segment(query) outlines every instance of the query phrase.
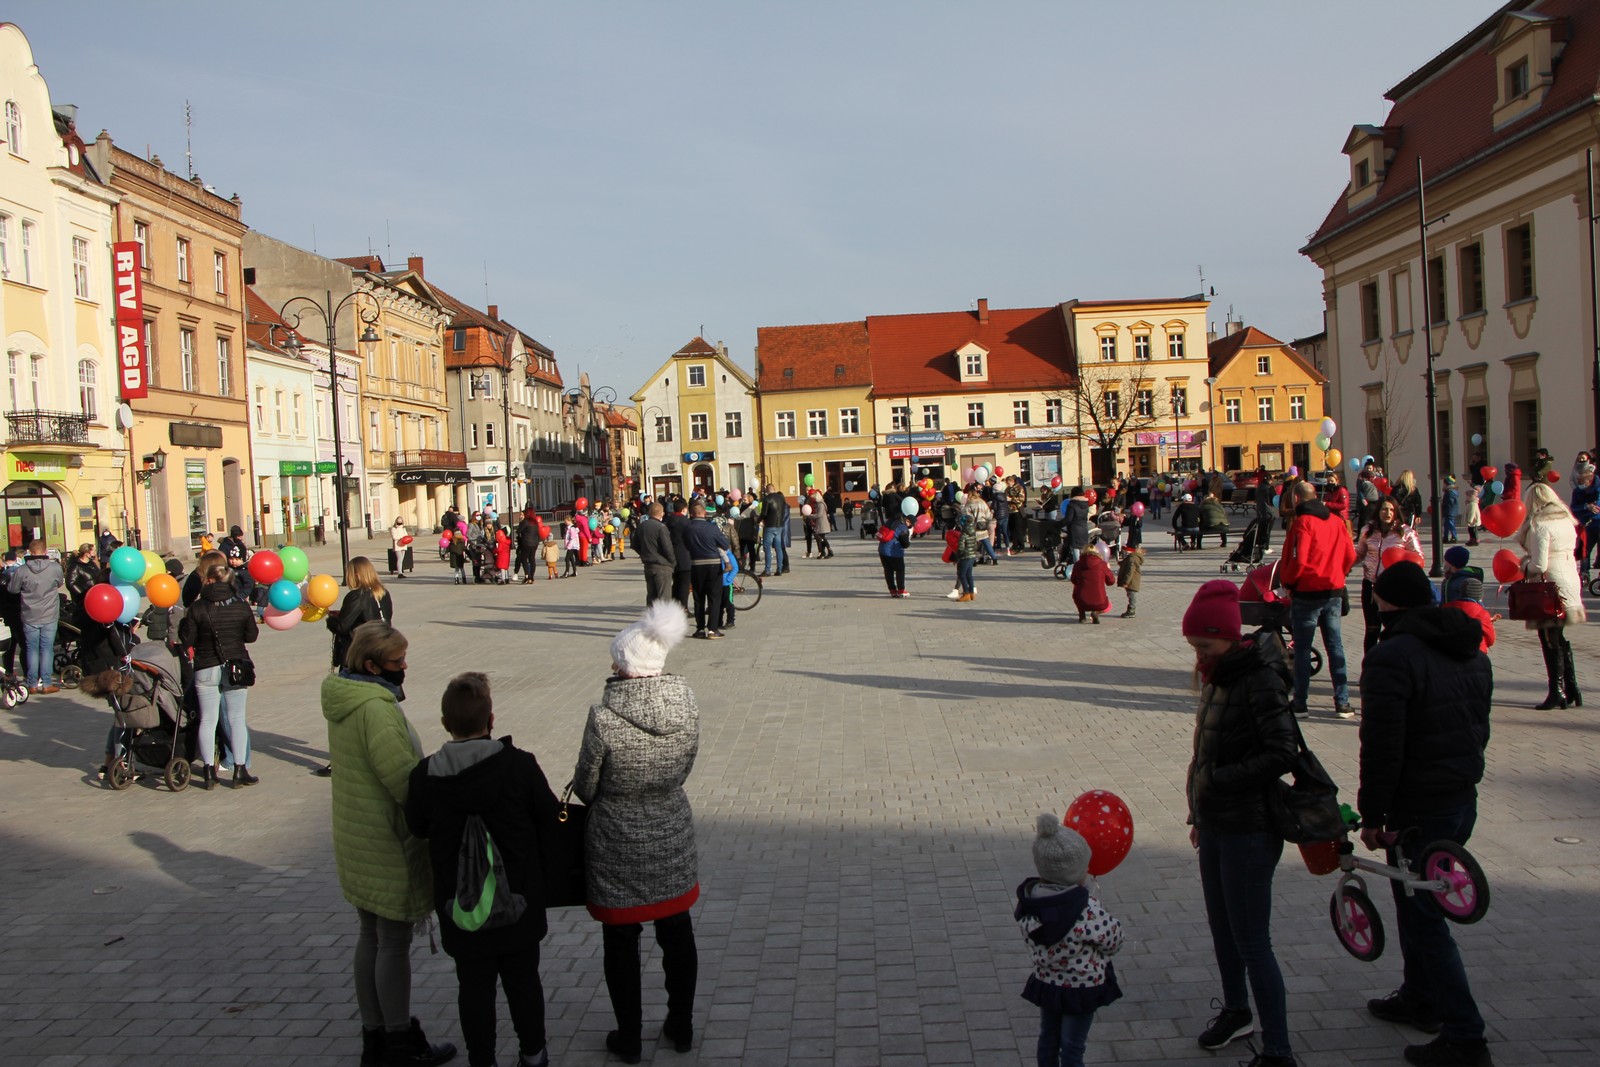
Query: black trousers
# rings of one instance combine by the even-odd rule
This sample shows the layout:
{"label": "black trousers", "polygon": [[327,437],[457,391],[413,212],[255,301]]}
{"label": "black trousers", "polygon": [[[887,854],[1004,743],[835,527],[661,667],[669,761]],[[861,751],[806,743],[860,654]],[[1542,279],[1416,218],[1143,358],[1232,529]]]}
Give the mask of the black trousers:
{"label": "black trousers", "polygon": [[458,1007],[469,1064],[494,1063],[496,1042],[496,981],[503,987],[521,1055],[536,1057],[546,1044],[545,1009],[539,971],[540,954],[536,943],[529,951],[475,959],[455,959],[458,982]]}
{"label": "black trousers", "polygon": [[879,557],[882,567],[889,592],[903,592],[905,587],[905,565],[904,556],[898,557]]}
{"label": "black trousers", "polygon": [[647,606],[657,601],[672,598],[674,571],[669,567],[657,564],[645,566],[645,579],[647,587]]}
{"label": "black trousers", "polygon": [[671,595],[687,612],[689,608],[689,600],[691,588],[691,570],[685,569],[677,570],[673,572]]}
{"label": "black trousers", "polygon": [[1370,653],[1378,642],[1381,631],[1381,618],[1374,591],[1374,583],[1364,578],[1361,585],[1360,598],[1364,622],[1364,653]]}
{"label": "black trousers", "polygon": [[689,571],[694,599],[694,612],[697,631],[704,631],[709,627],[714,630],[721,624],[721,607],[718,598],[727,595],[722,583],[722,568],[720,564],[697,564]]}
{"label": "black trousers", "polygon": [[[641,1042],[642,1018],[642,1001],[639,947],[642,924],[604,924],[603,929],[603,964],[605,978],[622,1042],[636,1049]],[[667,1023],[671,1029],[682,1031],[692,1027],[694,998],[697,980],[697,952],[690,915],[687,911],[654,922],[655,938],[661,950],[667,1000]]]}

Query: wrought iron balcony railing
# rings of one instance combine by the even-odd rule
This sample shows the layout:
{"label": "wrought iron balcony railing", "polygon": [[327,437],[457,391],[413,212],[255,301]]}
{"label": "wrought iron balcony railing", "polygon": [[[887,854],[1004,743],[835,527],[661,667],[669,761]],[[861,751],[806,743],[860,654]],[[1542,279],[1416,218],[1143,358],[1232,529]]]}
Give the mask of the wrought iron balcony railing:
{"label": "wrought iron balcony railing", "polygon": [[395,451],[391,453],[391,468],[397,470],[424,468],[437,469],[467,469],[466,453],[427,449],[413,450]]}
{"label": "wrought iron balcony railing", "polygon": [[86,414],[35,410],[11,412],[7,414],[9,444],[89,444],[89,418]]}

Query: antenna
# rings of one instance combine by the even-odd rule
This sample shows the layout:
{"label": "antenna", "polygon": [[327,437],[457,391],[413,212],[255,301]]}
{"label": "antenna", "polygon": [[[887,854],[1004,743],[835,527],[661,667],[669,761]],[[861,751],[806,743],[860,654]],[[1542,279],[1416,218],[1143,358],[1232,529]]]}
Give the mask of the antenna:
{"label": "antenna", "polygon": [[485,298],[485,305],[488,305],[490,292],[489,285],[489,279],[486,258],[483,263]]}
{"label": "antenna", "polygon": [[386,244],[386,263],[393,263],[394,261],[392,250],[392,242],[390,230],[390,220],[386,219],[385,222]]}
{"label": "antenna", "polygon": [[186,149],[186,162],[189,180],[193,179],[195,175],[193,164],[192,141],[192,109],[190,103],[187,99],[185,105]]}
{"label": "antenna", "polygon": [[314,222],[311,227],[311,249],[314,253],[317,249],[316,228]]}

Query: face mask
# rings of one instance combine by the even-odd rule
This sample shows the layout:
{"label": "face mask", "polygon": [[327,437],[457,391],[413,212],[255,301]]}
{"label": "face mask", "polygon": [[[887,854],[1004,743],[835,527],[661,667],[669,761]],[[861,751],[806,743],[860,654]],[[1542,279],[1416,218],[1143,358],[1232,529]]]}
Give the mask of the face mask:
{"label": "face mask", "polygon": [[380,671],[379,676],[397,688],[402,688],[405,677],[405,670],[385,670]]}

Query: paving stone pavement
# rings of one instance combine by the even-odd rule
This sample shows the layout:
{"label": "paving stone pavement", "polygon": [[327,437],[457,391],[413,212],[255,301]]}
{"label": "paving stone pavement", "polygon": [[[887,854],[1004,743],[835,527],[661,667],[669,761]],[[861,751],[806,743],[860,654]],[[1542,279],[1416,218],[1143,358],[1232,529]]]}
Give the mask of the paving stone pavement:
{"label": "paving stone pavement", "polygon": [[[1126,997],[1098,1014],[1088,1050],[1091,1063],[1202,1065],[1249,1058],[1242,1046],[1208,1055],[1193,1043],[1219,993],[1182,800],[1195,694],[1177,620],[1197,582],[1217,574],[1219,550],[1181,556],[1153,545],[1137,619],[1078,625],[1067,592],[1028,555],[979,569],[976,601],[950,603],[951,573],[930,541],[912,549],[908,601],[885,595],[872,546],[844,533],[830,562],[799,559],[723,642],[686,642],[670,663],[692,683],[703,711],[700,759],[688,787],[697,814],[703,895],[695,910],[701,965],[695,1051],[684,1057],[646,1041],[648,1062],[695,1064],[1031,1064],[1038,1016],[1019,996],[1029,963],[1011,914],[1014,885],[1029,872],[1032,817],[1096,786],[1116,791],[1134,811],[1137,844],[1100,892],[1129,935],[1117,965]],[[259,787],[173,795],[149,777],[117,794],[92,779],[111,714],[81,695],[42,696],[0,717],[0,838],[0,1060],[14,1065],[155,1064],[199,1054],[231,1064],[354,1064],[360,1047],[348,971],[356,924],[332,873],[325,781],[311,776],[326,744],[316,691],[327,660],[327,632],[307,624],[285,634],[263,631],[249,713]],[[1599,1063],[1600,873],[1595,709],[1536,713],[1543,671],[1533,636],[1506,622],[1494,652],[1498,704],[1473,849],[1493,884],[1493,906],[1483,923],[1457,931],[1499,1064]],[[554,784],[568,777],[587,710],[609,670],[608,641],[642,604],[640,568],[630,559],[530,587],[453,587],[437,561],[396,585],[396,621],[411,639],[408,713],[431,749],[444,740],[435,709],[445,679],[464,668],[491,672],[499,727],[537,754]],[[1338,948],[1327,919],[1332,878],[1313,878],[1289,849],[1277,877],[1273,931],[1290,992],[1291,1028],[1302,1065],[1396,1063],[1412,1033],[1367,1018],[1362,1002],[1397,985],[1400,953],[1392,935],[1384,959],[1362,965]],[[580,912],[554,911],[543,962],[553,1064],[600,1065],[611,1017],[601,975],[599,927]],[[435,1037],[459,1040],[451,965],[422,940],[414,950],[414,1007]],[[1307,737],[1337,778],[1354,791],[1357,725],[1326,716],[1306,722]],[[656,971],[646,978],[647,1036],[665,1011]],[[1591,625],[1573,637],[1585,666],[1600,644]],[[514,1062],[515,1043],[501,1007],[501,1062]],[[1361,621],[1345,621],[1346,646],[1359,661]],[[1324,675],[1313,690],[1313,708],[1332,709]]]}

